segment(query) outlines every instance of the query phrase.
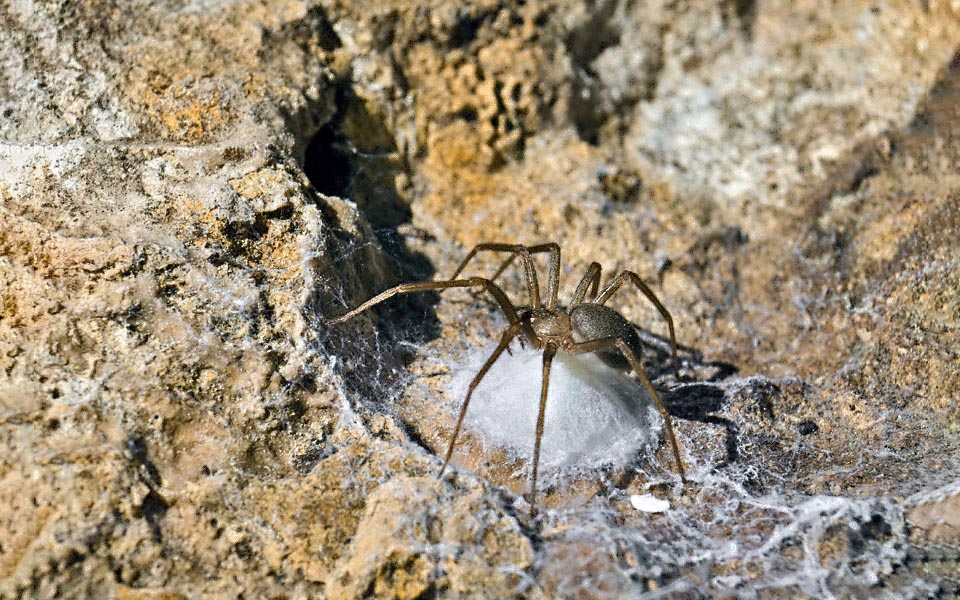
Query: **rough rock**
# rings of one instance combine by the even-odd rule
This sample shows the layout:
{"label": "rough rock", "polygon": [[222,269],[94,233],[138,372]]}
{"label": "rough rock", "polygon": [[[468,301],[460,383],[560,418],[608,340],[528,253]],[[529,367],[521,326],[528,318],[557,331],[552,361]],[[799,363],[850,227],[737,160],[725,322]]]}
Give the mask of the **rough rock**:
{"label": "rough rock", "polygon": [[[960,592],[956,486],[960,465],[960,172],[960,10],[956,3],[654,2],[226,2],[133,4],[100,0],[89,3],[0,3],[0,528],[0,598],[99,597],[539,598],[948,596]],[[663,319],[641,296],[620,291],[612,304],[639,327],[651,350],[643,360],[673,417],[690,477],[681,484],[665,443],[626,464],[545,473],[538,517],[524,499],[530,462],[466,430],[446,476],[437,478],[461,399],[447,394],[450,376],[499,333],[504,323],[491,302],[460,290],[404,296],[338,326],[326,321],[396,282],[448,277],[473,245],[481,241],[560,242],[564,298],[591,262],[638,272],[671,310],[681,347],[681,381],[670,374]],[[642,513],[630,505],[632,494],[653,494],[671,505],[665,513]],[[508,270],[501,281],[512,298],[524,303],[520,273]],[[491,274],[499,261],[484,257],[470,269]]]}

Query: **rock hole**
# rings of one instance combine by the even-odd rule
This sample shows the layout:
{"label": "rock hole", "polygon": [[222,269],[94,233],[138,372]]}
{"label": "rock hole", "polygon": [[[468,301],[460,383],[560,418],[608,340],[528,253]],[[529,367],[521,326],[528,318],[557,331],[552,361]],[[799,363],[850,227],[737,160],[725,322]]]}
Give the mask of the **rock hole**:
{"label": "rock hole", "polygon": [[349,197],[349,187],[351,178],[349,154],[345,150],[345,139],[337,133],[332,125],[326,125],[320,129],[307,146],[304,161],[304,171],[316,190],[322,194],[330,196]]}
{"label": "rock hole", "polygon": [[456,22],[450,36],[450,46],[454,48],[458,48],[466,46],[476,38],[482,20],[472,15],[466,9],[461,9],[458,13]]}

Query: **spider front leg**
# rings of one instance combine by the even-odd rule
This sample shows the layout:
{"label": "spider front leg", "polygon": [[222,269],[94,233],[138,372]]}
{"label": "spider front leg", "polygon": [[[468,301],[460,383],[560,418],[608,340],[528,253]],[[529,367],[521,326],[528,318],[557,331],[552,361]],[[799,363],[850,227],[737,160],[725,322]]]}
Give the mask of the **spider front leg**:
{"label": "spider front leg", "polygon": [[600,351],[614,347],[620,351],[637,374],[664,420],[664,428],[674,453],[677,469],[682,481],[686,483],[684,468],[680,456],[679,447],[674,432],[671,418],[636,355],[624,341],[618,338],[604,338],[573,344],[566,350],[573,355]]}
{"label": "spider front leg", "polygon": [[525,322],[519,318],[515,308],[501,288],[488,279],[477,277],[467,279],[433,282],[425,282],[402,284],[389,289],[368,300],[356,308],[337,318],[328,321],[328,324],[338,324],[346,321],[360,313],[396,295],[422,291],[437,290],[460,287],[484,287],[494,296],[511,325],[504,332],[497,347],[471,382],[446,453],[440,473],[441,477],[449,462],[474,390],[503,351],[508,349],[509,344],[523,329]]}
{"label": "spider front leg", "polygon": [[548,283],[547,308],[552,309],[556,307],[559,285],[559,270],[560,250],[558,245],[554,243],[549,243],[533,246],[526,246],[518,244],[490,243],[483,243],[475,246],[458,266],[451,279],[455,279],[478,252],[484,251],[501,252],[512,252],[511,256],[505,261],[490,280],[494,281],[511,263],[518,255],[522,259],[526,277],[531,307],[537,308],[542,307],[538,277],[530,254],[545,252],[550,252]]}
{"label": "spider front leg", "polygon": [[597,292],[601,276],[602,267],[599,263],[593,262],[589,266],[585,275],[578,285],[570,304],[571,307],[581,304],[589,287],[590,291],[589,297],[594,298],[597,296]]}
{"label": "spider front leg", "polygon": [[[559,284],[560,249],[558,244],[554,243],[546,243],[538,245],[526,247],[529,254],[534,254],[546,252],[550,253],[548,268],[548,293],[547,308],[554,309],[558,302]],[[491,281],[495,281],[513,262],[518,255],[517,253],[513,253],[504,261],[494,274],[490,277]]]}
{"label": "spider front leg", "polygon": [[488,290],[498,303],[501,309],[511,325],[518,323],[519,319],[515,307],[500,287],[488,279],[477,277],[468,279],[400,284],[381,293],[365,302],[356,308],[337,318],[327,321],[328,325],[338,324],[346,321],[360,313],[396,295],[433,290],[442,290],[450,288],[483,287]]}
{"label": "spider front leg", "polygon": [[656,308],[667,323],[671,342],[674,377],[679,380],[679,376],[677,346],[672,316],[653,291],[637,274],[631,271],[625,270],[616,276],[595,299],[595,303],[603,305],[622,285],[628,279],[637,287]]}

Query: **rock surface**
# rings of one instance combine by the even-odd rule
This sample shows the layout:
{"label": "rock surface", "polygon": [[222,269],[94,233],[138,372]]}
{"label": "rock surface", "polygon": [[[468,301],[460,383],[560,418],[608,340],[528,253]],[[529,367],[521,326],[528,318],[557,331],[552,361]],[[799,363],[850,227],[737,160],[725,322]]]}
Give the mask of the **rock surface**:
{"label": "rock surface", "polygon": [[[810,597],[943,596],[960,593],[957,491],[960,451],[960,8],[956,3],[684,2],[299,2],[0,3],[0,543],[0,598],[434,598]],[[670,309],[681,346],[681,382],[671,379],[662,317],[636,293],[619,292],[612,304],[639,326],[652,351],[643,359],[674,419],[690,481],[680,484],[666,443],[623,465],[545,472],[538,518],[527,513],[528,461],[466,430],[445,478],[437,477],[461,400],[447,394],[449,381],[505,324],[492,303],[462,291],[404,296],[339,326],[326,321],[397,282],[448,277],[474,243],[558,241],[563,248],[561,295],[566,298],[591,261],[640,273]],[[629,499],[647,493],[670,503],[663,513],[638,512]],[[524,303],[518,272],[502,279],[510,296]],[[497,262],[476,262],[477,273],[493,273]]]}

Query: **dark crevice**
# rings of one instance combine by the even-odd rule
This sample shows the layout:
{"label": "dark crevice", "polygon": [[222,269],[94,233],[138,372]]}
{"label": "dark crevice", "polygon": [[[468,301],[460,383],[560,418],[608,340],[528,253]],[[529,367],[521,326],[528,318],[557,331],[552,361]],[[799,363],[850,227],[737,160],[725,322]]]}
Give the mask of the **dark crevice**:
{"label": "dark crevice", "polygon": [[472,106],[467,106],[454,113],[454,117],[465,121],[469,123],[475,123],[478,119],[478,113],[476,109]]}
{"label": "dark crevice", "polygon": [[311,472],[315,466],[336,452],[335,448],[324,444],[321,440],[311,442],[310,448],[305,452],[294,457],[291,462],[295,470],[301,475],[305,475]]}
{"label": "dark crevice", "polygon": [[142,470],[146,482],[151,486],[157,486],[161,485],[161,481],[159,471],[149,458],[147,451],[146,444],[143,438],[136,436],[128,436],[126,443],[126,447],[128,455],[133,465]]}
{"label": "dark crevice", "polygon": [[621,33],[620,28],[614,24],[617,4],[614,0],[607,0],[600,3],[591,13],[590,19],[568,33],[564,41],[575,65],[592,76],[597,75],[591,64],[604,50],[620,43]]}
{"label": "dark crevice", "polygon": [[381,12],[370,15],[371,22],[370,25],[376,50],[381,52],[386,51],[393,45],[395,40],[400,16],[397,10],[392,8],[387,8]]}
{"label": "dark crevice", "polygon": [[735,26],[739,28],[746,39],[752,39],[754,26],[757,16],[757,5],[756,0],[726,0],[723,6],[722,16],[725,23],[729,26]]}
{"label": "dark crevice", "polygon": [[351,180],[351,165],[348,154],[344,149],[348,146],[347,141],[336,129],[333,125],[329,124],[323,127],[311,138],[306,150],[304,165],[306,175],[316,190],[322,194],[330,196],[348,197],[349,187]]}
{"label": "dark crevice", "polygon": [[[421,254],[408,249],[406,231],[410,229],[412,214],[407,199],[408,190],[397,182],[410,181],[413,172],[391,129],[388,109],[379,109],[355,93],[349,71],[335,83],[334,114],[312,130],[300,132],[299,147],[303,147],[302,168],[312,187],[309,191],[329,232],[322,253],[329,258],[325,263],[341,273],[317,272],[317,284],[310,302],[313,311],[322,319],[338,316],[377,293],[402,282],[430,280],[434,273],[433,265]],[[413,359],[410,343],[438,337],[440,328],[432,308],[438,298],[437,294],[422,293],[397,296],[347,322],[319,329],[316,341],[326,353],[337,357],[347,396],[357,402],[385,402],[382,406],[367,405],[367,410],[389,410],[389,396],[404,379],[403,367]],[[353,201],[362,220],[358,224],[340,222],[347,213],[334,209],[335,204],[319,196]],[[314,449],[295,459],[294,468],[303,473],[324,456]],[[344,281],[351,289],[336,288],[322,283],[333,280]],[[290,123],[305,122],[303,118],[292,117]],[[308,106],[305,111],[320,111]]]}
{"label": "dark crevice", "polygon": [[158,543],[162,541],[162,534],[160,523],[168,510],[169,504],[158,492],[151,489],[144,498],[135,515],[142,518],[146,521],[151,533],[152,539]]}
{"label": "dark crevice", "polygon": [[473,15],[466,9],[459,9],[454,26],[449,38],[449,43],[450,47],[455,48],[465,47],[475,39],[482,23],[482,19]]}
{"label": "dark crevice", "polygon": [[591,11],[591,16],[586,22],[570,31],[565,38],[565,45],[571,56],[575,73],[569,99],[569,116],[582,140],[593,145],[598,145],[600,129],[609,116],[605,111],[606,102],[600,101],[605,92],[592,63],[603,51],[620,43],[621,39],[621,31],[615,23],[615,15],[617,4],[614,0],[605,0]]}
{"label": "dark crevice", "polygon": [[[287,128],[293,135],[296,141],[295,152],[302,153],[309,139],[330,117],[329,109],[336,91],[336,77],[329,65],[334,64],[334,55],[344,46],[326,12],[322,7],[313,7],[301,18],[286,23],[278,29],[263,29],[262,58],[265,64],[286,61],[292,43],[307,56],[318,56],[329,67],[321,71],[319,84],[320,96],[316,98],[309,98],[307,103],[296,110],[289,110],[282,104],[278,107],[286,122]],[[270,159],[278,163],[283,162],[286,152],[276,148]]]}
{"label": "dark crevice", "polygon": [[401,419],[405,433],[411,442],[412,442],[429,454],[434,454],[434,450],[429,445],[425,439],[421,434],[416,423],[411,423]]}
{"label": "dark crevice", "polygon": [[[313,7],[303,17],[287,24],[279,31],[306,49],[317,48],[329,52],[342,47],[342,42],[333,27],[323,7]],[[269,35],[269,29],[264,34]]]}
{"label": "dark crevice", "polygon": [[391,244],[396,236],[390,235],[401,225],[410,222],[412,214],[395,182],[401,173],[410,174],[409,166],[397,147],[394,137],[382,120],[368,110],[363,100],[358,98],[346,82],[341,82],[336,95],[337,113],[309,139],[303,159],[304,172],[316,190],[324,195],[340,197],[355,202],[376,233],[385,237],[379,241]]}
{"label": "dark crevice", "polygon": [[266,220],[263,215],[259,214],[251,221],[240,222],[236,221],[226,223],[223,230],[223,234],[231,242],[235,244],[239,244],[245,241],[255,242],[267,233],[269,228]]}
{"label": "dark crevice", "polygon": [[269,220],[290,220],[294,215],[294,211],[291,205],[287,204],[278,208],[260,213],[263,218]]}
{"label": "dark crevice", "polygon": [[131,463],[135,468],[139,478],[150,489],[134,512],[134,517],[144,519],[147,523],[154,541],[159,543],[162,538],[160,523],[169,508],[169,503],[158,491],[162,483],[159,471],[149,457],[145,440],[140,437],[131,435],[126,439],[126,453]]}

